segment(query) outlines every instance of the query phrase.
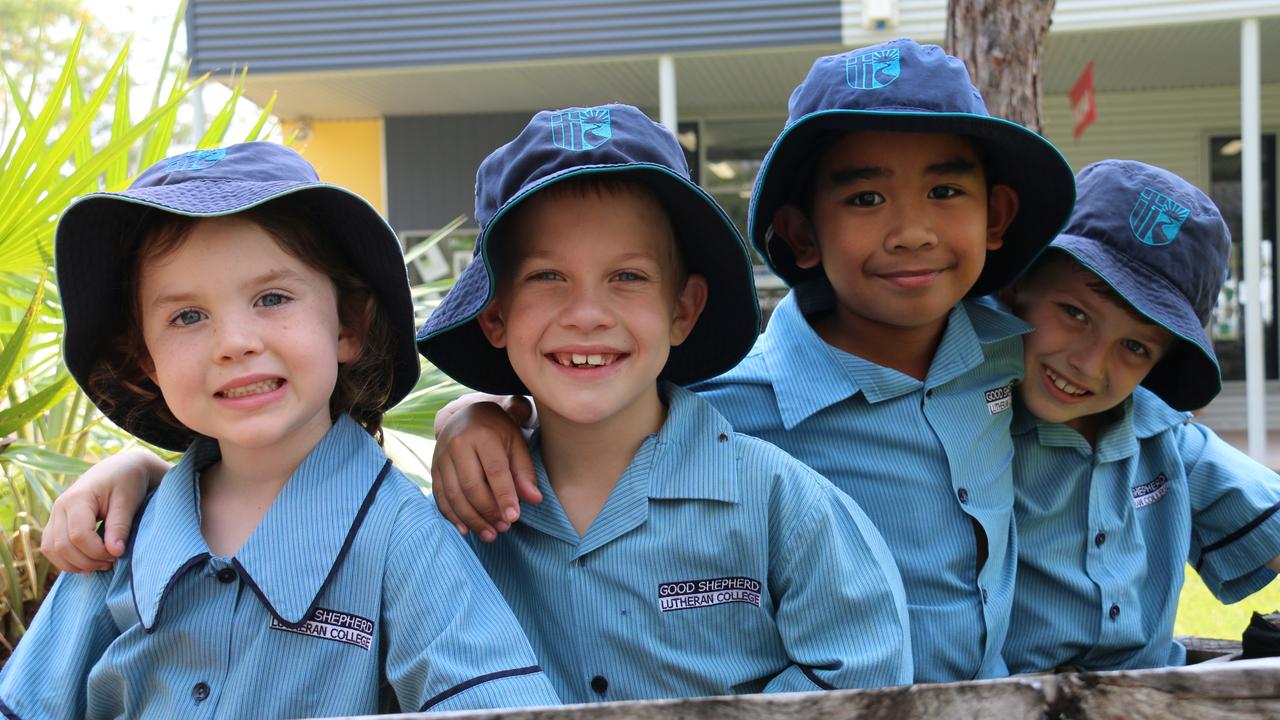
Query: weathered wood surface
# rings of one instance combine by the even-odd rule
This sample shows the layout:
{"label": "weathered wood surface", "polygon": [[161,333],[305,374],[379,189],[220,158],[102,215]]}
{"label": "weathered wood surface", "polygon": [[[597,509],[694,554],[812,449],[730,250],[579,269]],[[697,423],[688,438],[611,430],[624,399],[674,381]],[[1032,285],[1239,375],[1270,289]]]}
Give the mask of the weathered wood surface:
{"label": "weathered wood surface", "polygon": [[1185,667],[1137,671],[1029,676],[997,680],[915,686],[871,691],[843,691],[778,695],[760,695],[638,702],[627,702],[499,712],[483,711],[431,715],[411,714],[393,717],[484,720],[710,720],[717,717],[738,720],[797,720],[815,718],[838,720],[960,720],[994,718],[1014,720],[1087,720],[1191,718],[1205,720],[1280,718],[1280,658],[1233,662],[1217,662]]}
{"label": "weathered wood surface", "polygon": [[964,61],[991,114],[1023,125],[1035,131],[1040,132],[1041,58],[1056,0],[949,0],[944,42],[949,52]]}

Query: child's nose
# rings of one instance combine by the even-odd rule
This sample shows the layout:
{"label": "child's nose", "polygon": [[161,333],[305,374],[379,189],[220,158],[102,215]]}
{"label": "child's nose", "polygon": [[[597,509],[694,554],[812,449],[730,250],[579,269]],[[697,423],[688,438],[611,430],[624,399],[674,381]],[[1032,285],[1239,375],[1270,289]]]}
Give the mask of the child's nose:
{"label": "child's nose", "polygon": [[1070,356],[1070,361],[1075,368],[1084,378],[1092,380],[1101,378],[1106,364],[1107,350],[1102,343],[1089,341],[1076,347]]}
{"label": "child's nose", "polygon": [[602,288],[583,286],[579,286],[570,293],[561,315],[561,321],[565,326],[588,330],[611,325],[613,321],[613,314],[610,310]]}
{"label": "child's nose", "polygon": [[252,322],[238,319],[226,319],[215,323],[216,342],[216,353],[220,361],[233,361],[249,355],[260,353],[263,348],[261,335],[255,329]]}
{"label": "child's nose", "polygon": [[912,251],[930,248],[938,243],[936,229],[922,204],[902,201],[895,203],[891,225],[885,238],[886,248],[891,251],[898,250]]}

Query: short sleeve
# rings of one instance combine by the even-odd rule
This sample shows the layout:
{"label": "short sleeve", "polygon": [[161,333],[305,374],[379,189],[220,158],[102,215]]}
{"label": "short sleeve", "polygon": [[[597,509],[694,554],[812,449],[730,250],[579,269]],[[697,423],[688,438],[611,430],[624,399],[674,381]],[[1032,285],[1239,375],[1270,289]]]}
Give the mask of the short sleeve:
{"label": "short sleeve", "polygon": [[59,576],[15,650],[0,673],[0,716],[31,720],[37,718],[82,718],[86,716],[86,690],[89,673],[118,633],[105,602],[112,573],[105,571],[86,575],[65,573]]}
{"label": "short sleeve", "polygon": [[913,670],[906,599],[899,572],[880,534],[855,502],[807,468],[799,465],[805,477],[782,478],[780,485],[792,497],[803,487],[807,496],[778,503],[779,517],[770,521],[787,527],[779,550],[770,558],[770,591],[776,598],[776,624],[793,665],[774,678],[766,687],[767,692],[811,691],[817,689],[870,688],[911,683]]}
{"label": "short sleeve", "polygon": [[464,540],[439,516],[403,535],[390,555],[384,590],[384,617],[388,649],[385,672],[403,711],[443,711],[488,708],[559,705],[558,698],[540,667],[518,622]]}
{"label": "short sleeve", "polygon": [[1280,552],[1280,476],[1228,444],[1207,428],[1190,422],[1179,428],[1179,451],[1186,467],[1193,525],[1189,560],[1217,598],[1228,603],[1239,601],[1268,584],[1276,575],[1265,565]]}

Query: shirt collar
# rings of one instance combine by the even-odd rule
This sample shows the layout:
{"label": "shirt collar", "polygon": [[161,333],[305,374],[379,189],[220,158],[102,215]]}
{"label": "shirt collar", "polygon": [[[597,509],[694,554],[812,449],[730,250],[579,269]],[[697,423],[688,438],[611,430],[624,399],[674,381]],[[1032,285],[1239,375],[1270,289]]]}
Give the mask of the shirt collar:
{"label": "shirt collar", "polygon": [[1044,447],[1074,448],[1086,457],[1095,457],[1099,463],[1111,462],[1133,456],[1139,449],[1137,436],[1134,431],[1133,399],[1131,395],[1114,413],[1117,418],[1102,429],[1094,447],[1081,434],[1066,424],[1044,421],[1029,411],[1019,398],[1014,401],[1015,414],[1011,424],[1011,434],[1016,437],[1035,433],[1034,438],[1037,444]]}
{"label": "shirt collar", "polygon": [[[288,625],[303,623],[349,548],[390,464],[375,440],[351,418],[343,414],[304,460],[278,495],[259,524],[231,561],[271,613]],[[134,601],[144,628],[153,629],[169,587],[182,573],[210,557],[210,551],[200,532],[198,474],[220,458],[215,440],[199,438],[157,488],[135,534],[131,560]]]}
{"label": "shirt collar", "polygon": [[760,341],[760,348],[767,364],[784,427],[790,430],[815,413],[861,392],[868,402],[875,403],[914,392],[922,386],[935,387],[946,383],[978,366],[984,359],[982,346],[1028,332],[1031,326],[1001,309],[971,301],[960,302],[949,312],[947,325],[924,382],[832,347],[814,331],[805,316],[832,308],[835,298],[831,286],[822,279],[798,284],[777,306]]}
{"label": "shirt collar", "polygon": [[540,453],[540,435],[536,433],[530,443],[538,483],[544,499],[539,505],[522,504],[520,521],[546,534],[577,546],[577,554],[583,555],[640,525],[646,520],[649,499],[689,499],[736,502],[738,498],[733,429],[729,422],[707,402],[688,390],[663,381],[659,389],[667,404],[667,418],[658,432],[646,438],[615,486],[586,535],[580,538],[570,524],[551,487]]}

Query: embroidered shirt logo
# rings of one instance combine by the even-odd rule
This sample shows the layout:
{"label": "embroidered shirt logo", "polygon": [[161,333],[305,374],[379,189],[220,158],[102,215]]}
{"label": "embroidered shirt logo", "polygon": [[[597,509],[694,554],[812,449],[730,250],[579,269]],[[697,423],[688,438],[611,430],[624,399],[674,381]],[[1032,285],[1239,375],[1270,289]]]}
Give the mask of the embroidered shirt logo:
{"label": "embroidered shirt logo", "polygon": [[300,627],[289,627],[273,616],[269,628],[334,641],[356,646],[368,651],[371,646],[374,629],[374,622],[358,615],[317,607]]}
{"label": "embroidered shirt logo", "polygon": [[212,167],[225,157],[226,153],[225,147],[216,149],[196,150],[170,158],[166,161],[165,172],[196,171],[205,170]]}
{"label": "embroidered shirt logo", "polygon": [[990,414],[994,415],[1001,412],[1007,411],[1011,408],[1012,398],[1012,384],[990,389],[985,391],[984,396]]}
{"label": "embroidered shirt logo", "polygon": [[1151,482],[1131,488],[1135,507],[1140,508],[1146,507],[1159,501],[1165,497],[1169,490],[1167,476],[1163,473],[1159,473]]}
{"label": "embroidered shirt logo", "polygon": [[552,114],[551,121],[552,141],[555,146],[568,150],[586,150],[598,147],[611,139],[611,111],[607,108],[591,108],[570,110]]}
{"label": "embroidered shirt logo", "polygon": [[900,76],[900,54],[898,48],[888,48],[860,54],[846,58],[846,79],[849,86],[857,90],[870,90],[886,87]]}
{"label": "embroidered shirt logo", "polygon": [[1184,222],[1189,218],[1190,211],[1187,207],[1151,188],[1144,188],[1131,213],[1129,221],[1132,232],[1141,242],[1155,246],[1167,245],[1176,239]]}
{"label": "embroidered shirt logo", "polygon": [[761,584],[752,578],[737,576],[697,580],[668,582],[659,584],[658,589],[659,608],[663,612],[667,612],[733,603],[743,603],[760,607],[760,599]]}

